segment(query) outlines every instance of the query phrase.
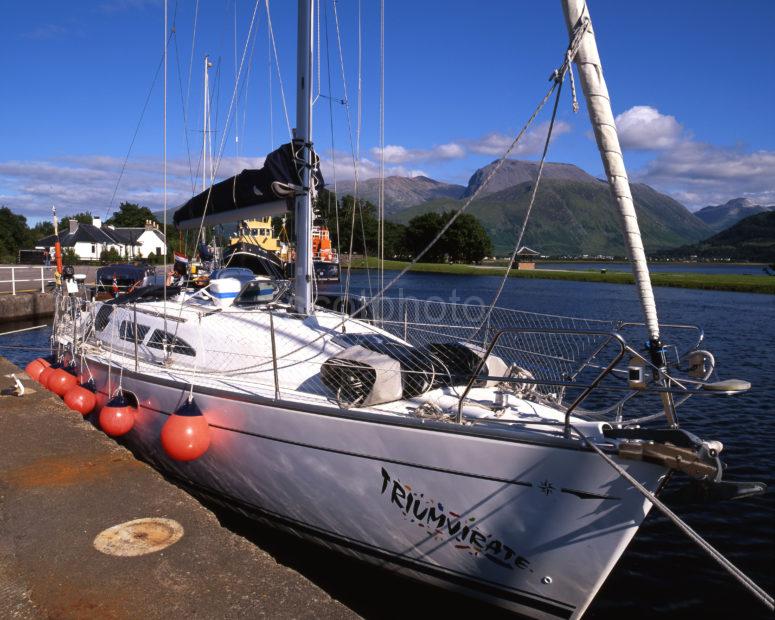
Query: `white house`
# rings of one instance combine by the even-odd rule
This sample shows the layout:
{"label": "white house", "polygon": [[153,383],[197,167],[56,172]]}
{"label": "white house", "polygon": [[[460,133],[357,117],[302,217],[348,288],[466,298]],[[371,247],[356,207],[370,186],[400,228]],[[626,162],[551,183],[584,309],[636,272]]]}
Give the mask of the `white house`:
{"label": "white house", "polygon": [[[99,217],[93,216],[91,224],[80,223],[72,219],[68,221],[68,229],[60,231],[59,238],[62,249],[71,248],[80,260],[99,260],[103,251],[113,249],[126,259],[147,258],[152,255],[160,256],[166,253],[166,243],[163,235],[154,221],[146,221],[145,226],[141,228],[114,227],[110,225],[103,226]],[[53,254],[56,237],[52,235],[38,241],[36,248],[47,249]]]}

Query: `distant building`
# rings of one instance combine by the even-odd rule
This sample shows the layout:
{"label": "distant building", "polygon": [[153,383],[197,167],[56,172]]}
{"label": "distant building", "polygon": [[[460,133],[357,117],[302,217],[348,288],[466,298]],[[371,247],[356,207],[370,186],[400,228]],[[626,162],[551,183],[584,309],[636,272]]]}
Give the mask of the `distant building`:
{"label": "distant building", "polygon": [[[160,256],[166,253],[166,242],[162,233],[154,221],[147,221],[143,228],[114,227],[110,225],[103,226],[99,217],[94,216],[91,224],[80,223],[71,219],[68,228],[59,232],[59,241],[63,249],[71,248],[81,261],[99,260],[103,251],[114,249],[121,256],[129,260],[148,257],[152,255]],[[52,235],[39,240],[35,246],[39,249],[48,249],[53,254],[56,236]]]}
{"label": "distant building", "polygon": [[517,252],[517,256],[518,260],[517,267],[518,270],[530,270],[535,269],[535,259],[540,256],[540,253],[526,246],[522,246]]}

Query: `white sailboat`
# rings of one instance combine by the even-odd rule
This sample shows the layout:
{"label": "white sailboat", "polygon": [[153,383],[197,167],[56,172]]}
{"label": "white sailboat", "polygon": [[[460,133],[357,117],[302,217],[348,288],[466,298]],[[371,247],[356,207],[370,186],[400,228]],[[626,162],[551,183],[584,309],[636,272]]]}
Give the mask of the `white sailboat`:
{"label": "white sailboat", "polygon": [[[110,406],[130,413],[131,423],[122,438],[136,454],[218,502],[352,556],[540,618],[580,618],[651,509],[651,502],[597,453],[604,453],[649,491],[658,492],[675,469],[711,483],[721,480],[720,443],[701,440],[679,429],[674,409],[694,393],[733,393],[746,388],[741,382],[710,383],[714,357],[699,347],[703,335],[690,326],[659,326],[637,225],[591,27],[583,0],[563,2],[570,33],[580,37],[575,57],[612,189],[618,202],[646,316],[645,325],[526,313],[511,309],[384,299],[377,318],[365,307],[355,316],[315,306],[311,243],[313,193],[320,178],[312,146],[313,0],[300,0],[296,130],[293,143],[276,151],[262,171],[248,171],[210,188],[178,212],[175,223],[216,223],[272,214],[275,201],[295,200],[298,245],[293,289],[271,278],[224,278],[203,291],[150,287],[110,302],[86,302],[79,293],[63,291],[53,334],[59,357],[73,363],[81,381],[96,389],[98,412]],[[674,331],[675,355],[668,358],[662,332]],[[639,343],[644,329],[651,342],[647,350],[628,344],[628,333]],[[606,389],[620,390],[603,406],[597,396]],[[634,405],[656,403],[650,410]]]}

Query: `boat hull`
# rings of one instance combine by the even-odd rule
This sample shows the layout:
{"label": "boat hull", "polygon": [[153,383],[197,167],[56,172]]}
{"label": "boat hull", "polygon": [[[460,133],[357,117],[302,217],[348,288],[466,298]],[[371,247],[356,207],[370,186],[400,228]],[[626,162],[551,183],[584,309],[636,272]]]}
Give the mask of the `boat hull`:
{"label": "boat hull", "polygon": [[[376,420],[299,408],[291,404],[210,389],[194,390],[195,399],[210,424],[211,444],[206,454],[194,462],[175,462],[164,453],[160,440],[161,427],[188,396],[187,385],[124,371],[121,388],[138,398],[138,420],[124,441],[140,458],[224,505],[363,560],[387,566],[417,578],[473,595],[534,618],[569,618],[581,616],[647,514],[651,505],[596,455],[563,441],[545,443],[488,436],[475,429],[446,424],[450,432],[398,417]],[[641,462],[623,461],[625,468],[649,489],[656,490],[667,471]],[[90,363],[102,404],[116,386],[105,365]]]}

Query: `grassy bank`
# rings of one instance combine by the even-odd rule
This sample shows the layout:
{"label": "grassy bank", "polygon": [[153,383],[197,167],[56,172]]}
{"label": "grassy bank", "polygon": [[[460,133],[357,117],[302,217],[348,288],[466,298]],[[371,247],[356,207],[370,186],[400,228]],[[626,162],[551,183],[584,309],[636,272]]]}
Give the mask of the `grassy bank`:
{"label": "grassy bank", "polygon": [[[710,274],[683,272],[651,273],[651,281],[654,286],[671,287],[770,294],[775,294],[775,277],[764,275]],[[634,279],[631,273],[611,271],[602,274],[599,270],[580,271],[564,270],[527,270],[511,272],[510,277],[608,283],[617,284],[634,284]],[[412,267],[411,271],[460,275],[502,275],[505,269],[498,267],[486,267],[475,265],[419,263]],[[402,270],[408,263],[400,261],[385,261],[385,268],[391,270]],[[364,269],[368,265],[364,259],[355,259],[352,267],[356,269]],[[368,259],[369,268],[377,268],[377,259]]]}

